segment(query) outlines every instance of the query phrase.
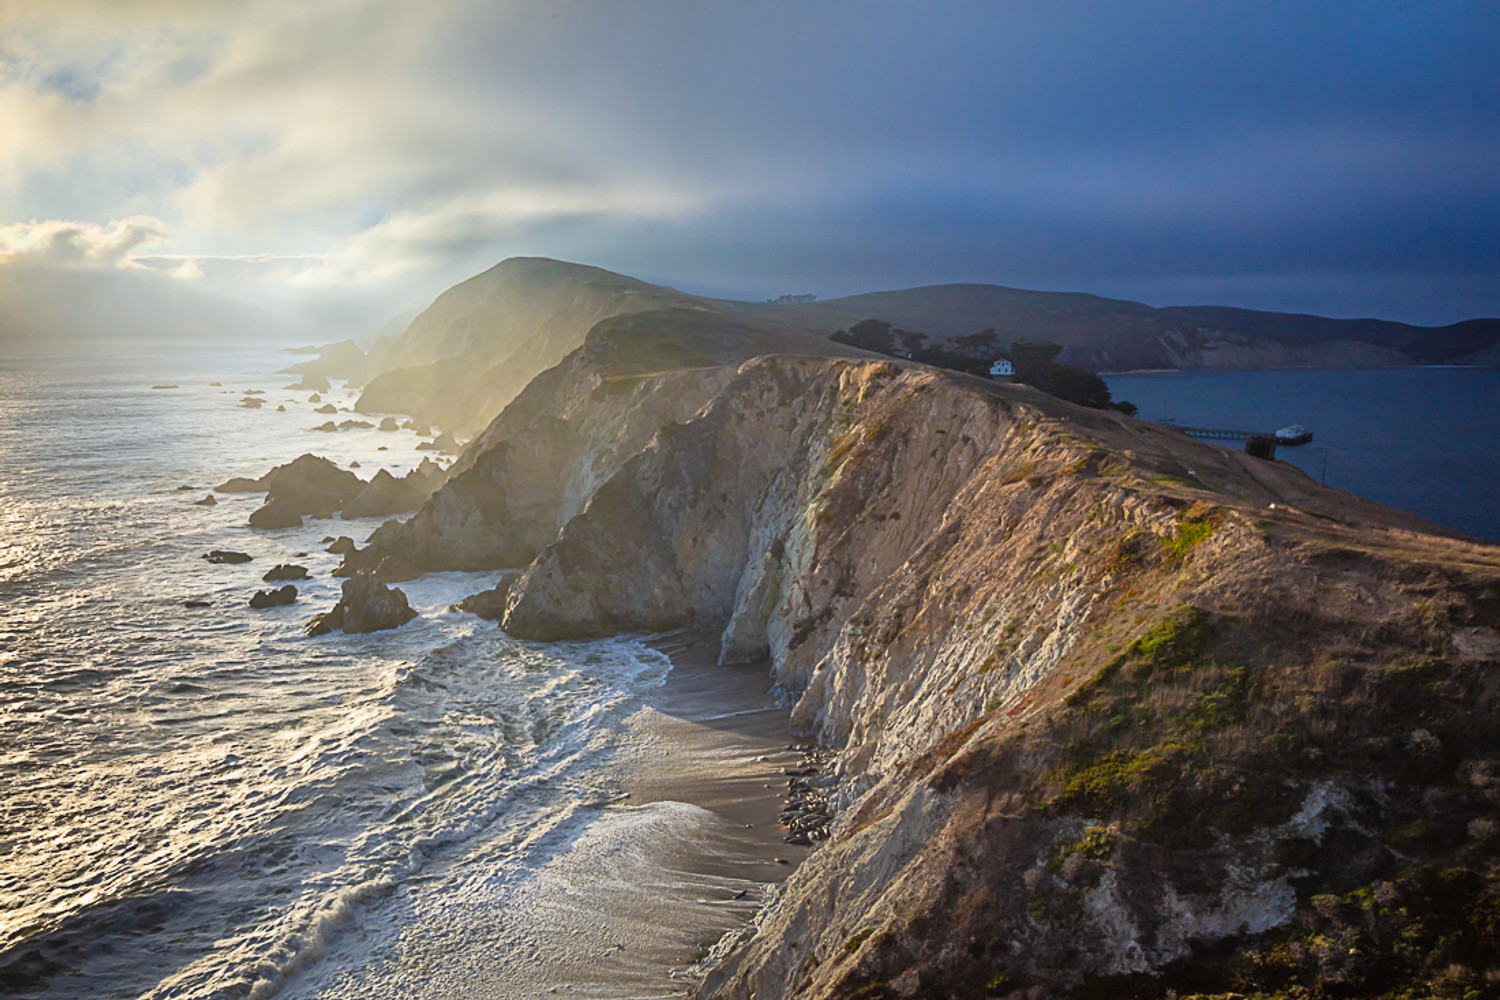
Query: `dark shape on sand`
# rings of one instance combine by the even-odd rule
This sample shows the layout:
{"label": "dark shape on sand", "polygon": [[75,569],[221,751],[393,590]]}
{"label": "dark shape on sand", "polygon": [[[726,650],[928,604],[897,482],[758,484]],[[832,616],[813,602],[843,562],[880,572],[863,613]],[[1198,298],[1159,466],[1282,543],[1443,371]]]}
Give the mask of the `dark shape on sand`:
{"label": "dark shape on sand", "polygon": [[308,579],[309,575],[307,569],[301,565],[291,564],[277,564],[264,574],[262,578],[265,582]]}
{"label": "dark shape on sand", "polygon": [[403,590],[384,586],[373,572],[360,572],[343,583],[341,600],[329,612],[312,618],[305,627],[306,634],[316,637],[338,629],[348,633],[363,633],[397,628],[418,616],[410,607]]}
{"label": "dark shape on sand", "polygon": [[237,564],[249,562],[253,557],[246,553],[230,550],[222,550],[214,549],[202,556],[211,564]]}
{"label": "dark shape on sand", "polygon": [[254,609],[265,609],[289,605],[295,601],[297,594],[295,586],[288,584],[282,587],[271,590],[257,592],[249,601],[250,607]]}

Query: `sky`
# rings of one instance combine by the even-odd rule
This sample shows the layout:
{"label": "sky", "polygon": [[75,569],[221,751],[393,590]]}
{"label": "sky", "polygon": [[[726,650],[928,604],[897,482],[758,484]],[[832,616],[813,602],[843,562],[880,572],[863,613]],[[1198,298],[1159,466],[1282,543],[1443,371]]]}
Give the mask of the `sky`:
{"label": "sky", "polygon": [[1162,305],[1207,303],[1434,324],[1500,314],[1500,2],[1429,2],[789,2],[253,0],[0,0],[0,340],[88,335],[246,336],[325,341],[364,333],[508,256],[538,255],[585,262],[703,294],[755,299],[802,292],[824,297],[958,280],[1098,293]]}

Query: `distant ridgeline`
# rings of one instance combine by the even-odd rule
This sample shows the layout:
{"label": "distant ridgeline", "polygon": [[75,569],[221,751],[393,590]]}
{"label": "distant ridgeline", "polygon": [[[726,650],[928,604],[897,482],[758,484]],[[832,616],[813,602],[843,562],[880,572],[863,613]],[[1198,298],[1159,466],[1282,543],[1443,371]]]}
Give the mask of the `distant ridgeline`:
{"label": "distant ridgeline", "polygon": [[1134,416],[1138,407],[1127,401],[1113,401],[1108,386],[1100,376],[1079,366],[1060,364],[1055,361],[1063,349],[1062,345],[1048,341],[1036,343],[1020,340],[1003,347],[998,345],[998,334],[992,328],[946,341],[929,337],[926,333],[901,329],[879,319],[867,319],[832,334],[831,340],[868,351],[915,360],[931,365],[989,378],[996,360],[1009,360],[1014,366],[1014,380],[1034,387],[1059,398],[1096,409],[1114,409]]}

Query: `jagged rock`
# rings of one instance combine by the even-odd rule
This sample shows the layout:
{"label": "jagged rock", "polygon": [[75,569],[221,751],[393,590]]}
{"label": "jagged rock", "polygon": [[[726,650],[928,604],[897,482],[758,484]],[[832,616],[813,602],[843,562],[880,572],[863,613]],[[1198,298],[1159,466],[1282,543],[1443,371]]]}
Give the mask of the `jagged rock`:
{"label": "jagged rock", "polygon": [[442,470],[433,463],[425,462],[399,480],[386,470],[380,470],[364,488],[343,509],[342,516],[346,519],[365,517],[382,517],[417,509],[441,485],[443,478]]}
{"label": "jagged rock", "polygon": [[433,440],[419,444],[417,450],[439,451],[444,453],[455,454],[459,453],[460,447],[453,435],[445,431]]}
{"label": "jagged rock", "polygon": [[399,428],[398,422],[393,417],[387,416],[381,420],[378,428],[380,431],[391,432],[397,431]]}
{"label": "jagged rock", "polygon": [[194,502],[194,505],[201,506],[217,506],[217,501],[212,494],[207,494],[204,498]]}
{"label": "jagged rock", "polygon": [[294,585],[288,584],[282,587],[271,590],[259,591],[250,598],[249,607],[256,609],[265,609],[289,605],[295,601],[298,592]]}
{"label": "jagged rock", "polygon": [[267,530],[299,526],[303,523],[303,519],[293,503],[284,499],[267,501],[249,515],[248,522],[251,527]]}
{"label": "jagged rock", "polygon": [[501,575],[494,587],[465,598],[452,607],[456,610],[471,613],[486,620],[499,621],[504,617],[506,599],[513,585],[521,574],[522,570],[511,570]]}
{"label": "jagged rock", "polygon": [[326,536],[321,539],[320,543],[326,545],[335,541],[335,536]]}
{"label": "jagged rock", "polygon": [[203,600],[194,599],[183,602],[183,608],[196,609],[210,607],[210,602]]}
{"label": "jagged rock", "polygon": [[300,565],[292,564],[277,564],[264,574],[262,578],[264,582],[291,580],[301,580],[310,578],[306,568]]}
{"label": "jagged rock", "polygon": [[202,556],[211,564],[238,564],[252,561],[253,557],[246,553],[230,550],[222,550],[214,549]]}
{"label": "jagged rock", "polygon": [[328,612],[311,619],[305,627],[306,634],[315,637],[338,629],[348,633],[361,633],[398,628],[418,616],[411,608],[403,591],[385,586],[372,572],[361,572],[344,581],[341,600]]}
{"label": "jagged rock", "polygon": [[332,421],[327,421],[320,425],[313,427],[312,430],[323,432],[335,432],[339,429],[336,423]]}
{"label": "jagged rock", "polygon": [[299,382],[286,388],[293,390],[302,391],[310,390],[315,392],[328,391],[331,387],[330,382],[324,374],[313,372],[305,373]]}
{"label": "jagged rock", "polygon": [[365,421],[350,419],[339,422],[337,430],[362,429],[367,429],[375,427],[372,423]]}
{"label": "jagged rock", "polygon": [[340,536],[335,539],[324,539],[330,543],[325,551],[335,554],[345,555],[356,550],[357,546],[353,539],[348,536]]}
{"label": "jagged rock", "polygon": [[315,408],[314,412],[322,414],[333,414],[337,412],[337,407],[332,403],[328,403]]}
{"label": "jagged rock", "polygon": [[240,407],[247,408],[259,408],[263,406],[264,401],[258,398],[246,398],[241,400]]}
{"label": "jagged rock", "polygon": [[275,468],[255,483],[266,491],[266,503],[249,518],[252,526],[262,528],[295,526],[301,523],[301,516],[330,517],[365,485],[353,472],[340,469],[328,460],[307,453],[292,462]]}
{"label": "jagged rock", "polygon": [[318,403],[322,402],[322,398],[320,394],[315,392],[308,397],[308,402],[314,403]]}
{"label": "jagged rock", "polygon": [[277,405],[277,412],[286,412],[286,408],[285,405]]}

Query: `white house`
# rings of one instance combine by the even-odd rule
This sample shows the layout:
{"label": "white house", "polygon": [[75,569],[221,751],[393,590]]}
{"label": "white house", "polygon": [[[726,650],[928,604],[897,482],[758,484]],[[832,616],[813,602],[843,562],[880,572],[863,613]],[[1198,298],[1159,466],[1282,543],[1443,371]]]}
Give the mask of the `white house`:
{"label": "white house", "polygon": [[989,371],[990,377],[1004,376],[1008,377],[1014,375],[1014,366],[1010,360],[1002,359],[997,359],[992,364]]}

